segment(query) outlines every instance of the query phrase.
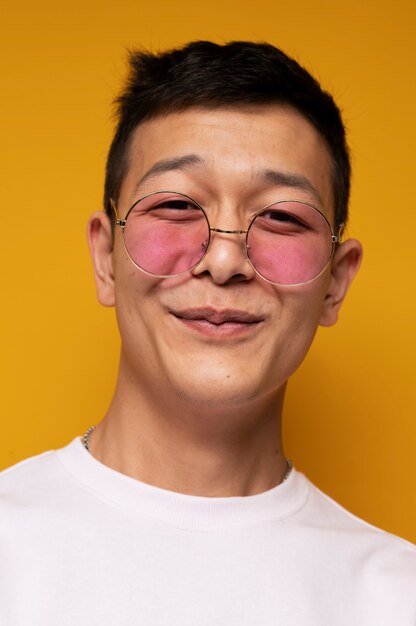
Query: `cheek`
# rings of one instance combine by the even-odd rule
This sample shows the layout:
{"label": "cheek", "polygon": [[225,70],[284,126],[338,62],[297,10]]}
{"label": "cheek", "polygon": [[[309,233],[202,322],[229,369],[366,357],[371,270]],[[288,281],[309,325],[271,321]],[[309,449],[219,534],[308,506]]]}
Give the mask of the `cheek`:
{"label": "cheek", "polygon": [[287,336],[289,347],[296,347],[298,349],[307,351],[312,341],[317,329],[324,305],[330,278],[329,271],[305,286],[288,288],[286,293],[282,300],[282,317],[287,319],[282,320],[284,326],[288,329]]}
{"label": "cheek", "polygon": [[146,325],[146,316],[151,316],[148,310],[152,300],[151,297],[160,279],[154,279],[135,267],[123,249],[119,253],[115,255],[114,264],[115,296],[115,305],[118,324],[122,340],[128,339],[134,342],[136,338],[142,334],[142,330]]}

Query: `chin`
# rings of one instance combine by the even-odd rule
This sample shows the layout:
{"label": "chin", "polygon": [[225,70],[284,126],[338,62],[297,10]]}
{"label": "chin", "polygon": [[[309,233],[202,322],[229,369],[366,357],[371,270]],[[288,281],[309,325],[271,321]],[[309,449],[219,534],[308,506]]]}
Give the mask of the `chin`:
{"label": "chin", "polygon": [[231,408],[252,403],[273,391],[266,388],[263,377],[247,370],[239,371],[225,370],[221,368],[217,370],[201,368],[198,372],[193,371],[191,377],[188,372],[185,386],[183,377],[178,380],[171,380],[171,383],[179,397],[189,403],[212,408],[224,407]]}

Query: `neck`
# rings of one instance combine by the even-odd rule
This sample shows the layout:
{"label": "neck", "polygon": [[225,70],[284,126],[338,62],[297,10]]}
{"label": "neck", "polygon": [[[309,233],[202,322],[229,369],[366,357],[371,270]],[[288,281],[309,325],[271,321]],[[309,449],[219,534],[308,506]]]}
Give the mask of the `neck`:
{"label": "neck", "polygon": [[142,389],[132,388],[119,378],[114,398],[105,417],[92,434],[90,440],[90,450],[92,455],[107,466],[138,480],[166,489],[185,494],[216,497],[245,496],[263,492],[279,484],[287,473],[287,464],[281,444],[281,414],[285,387],[270,396],[236,405],[219,401],[206,405],[188,398],[184,399],[173,396],[151,397]]}

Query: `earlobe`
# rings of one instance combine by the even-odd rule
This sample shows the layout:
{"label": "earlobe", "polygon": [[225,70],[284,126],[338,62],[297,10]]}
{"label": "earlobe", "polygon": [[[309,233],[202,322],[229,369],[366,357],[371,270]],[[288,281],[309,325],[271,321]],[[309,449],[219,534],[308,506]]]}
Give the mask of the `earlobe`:
{"label": "earlobe", "polygon": [[353,239],[349,239],[337,247],[331,265],[331,275],[319,323],[323,326],[330,326],[336,323],[339,311],[351,283],[359,268],[362,257],[362,247],[359,241]]}
{"label": "earlobe", "polygon": [[93,213],[88,223],[87,235],[89,248],[93,263],[94,273],[98,300],[102,305],[110,307],[114,306],[115,302],[113,260],[113,234],[110,221],[104,210]]}

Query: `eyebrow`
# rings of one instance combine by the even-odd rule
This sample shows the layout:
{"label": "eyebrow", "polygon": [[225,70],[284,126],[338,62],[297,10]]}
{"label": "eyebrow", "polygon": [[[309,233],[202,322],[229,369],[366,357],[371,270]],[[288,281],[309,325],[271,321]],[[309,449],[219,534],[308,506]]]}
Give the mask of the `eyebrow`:
{"label": "eyebrow", "polygon": [[302,190],[311,194],[319,204],[322,204],[322,200],[318,191],[308,178],[302,175],[289,173],[270,169],[262,169],[257,171],[255,177],[267,183],[270,183],[277,186],[283,186]]}
{"label": "eyebrow", "polygon": [[149,179],[158,175],[158,174],[178,170],[183,170],[195,166],[200,166],[206,164],[205,160],[201,157],[195,154],[190,154],[162,160],[155,163],[144,175],[137,183],[134,190],[137,191],[143,183]]}
{"label": "eyebrow", "polygon": [[[254,173],[254,178],[258,179],[266,183],[281,187],[283,186],[309,192],[319,204],[323,204],[320,195],[315,187],[308,178],[302,175],[284,172],[267,168],[263,168]],[[152,166],[135,185],[136,192],[144,182],[162,173],[187,169],[191,167],[207,165],[206,161],[201,156],[192,153],[185,155],[161,160],[156,162]]]}

